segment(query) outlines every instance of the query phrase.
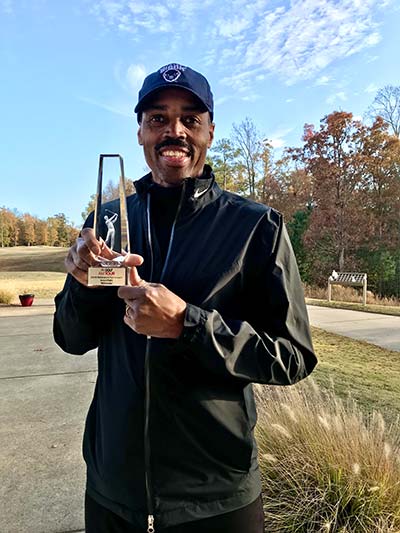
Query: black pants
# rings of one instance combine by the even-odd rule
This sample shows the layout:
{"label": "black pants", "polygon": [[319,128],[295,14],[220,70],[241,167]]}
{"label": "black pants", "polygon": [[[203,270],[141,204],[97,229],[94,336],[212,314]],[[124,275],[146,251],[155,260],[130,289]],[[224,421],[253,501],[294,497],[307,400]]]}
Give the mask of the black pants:
{"label": "black pants", "polygon": [[[264,533],[264,517],[261,496],[251,504],[243,508],[224,514],[213,517],[174,526],[163,529],[158,529],[155,523],[155,533]],[[85,521],[86,533],[145,533],[145,530],[139,529],[104,507],[99,504],[86,494],[85,503]]]}

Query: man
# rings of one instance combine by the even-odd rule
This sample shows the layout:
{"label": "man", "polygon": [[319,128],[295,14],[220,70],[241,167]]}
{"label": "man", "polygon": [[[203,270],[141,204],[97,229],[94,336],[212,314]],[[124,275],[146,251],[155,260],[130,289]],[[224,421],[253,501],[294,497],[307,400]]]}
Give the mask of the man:
{"label": "man", "polygon": [[263,526],[260,479],[253,430],[257,422],[251,382],[290,385],[307,376],[316,364],[310,337],[306,310],[296,263],[281,216],[272,209],[219,189],[205,159],[214,135],[212,92],[205,77],[189,68],[173,63],[146,77],[135,110],[139,121],[138,139],[151,172],[135,183],[136,194],[127,198],[132,250],[141,255],[128,255],[124,263],[131,267],[130,286],[115,288],[87,288],[87,268],[97,263],[97,254],[111,258],[115,254],[93,236],[91,215],[65,262],[69,273],[64,290],[57,296],[54,332],[57,343],[68,353],[82,354],[98,346],[98,377],[85,428],[84,455],[87,464],[86,533],[162,531],[170,533],[261,533]]}

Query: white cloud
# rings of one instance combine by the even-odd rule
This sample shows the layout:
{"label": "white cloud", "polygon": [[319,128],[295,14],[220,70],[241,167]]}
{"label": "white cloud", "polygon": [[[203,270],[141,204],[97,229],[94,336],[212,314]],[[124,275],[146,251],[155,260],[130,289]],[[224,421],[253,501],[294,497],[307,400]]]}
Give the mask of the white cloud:
{"label": "white cloud", "polygon": [[[245,32],[241,35],[245,50],[243,56],[236,56],[237,62],[241,66],[240,71],[250,78],[255,68],[277,75],[289,85],[303,79],[313,79],[320,72],[334,62],[377,44],[380,39],[378,24],[374,18],[378,8],[383,6],[381,0],[365,0],[359,3],[352,0],[292,0],[291,4],[264,11],[263,16],[254,19],[251,32]],[[330,80],[328,75],[317,77],[317,84],[325,84]]]}
{"label": "white cloud", "polygon": [[144,65],[140,63],[127,65],[120,61],[118,61],[114,67],[114,77],[119,86],[127,93],[132,97],[133,94],[136,98],[136,94],[140,88],[147,73],[146,69]]}
{"label": "white cloud", "polygon": [[366,37],[365,42],[368,46],[373,46],[377,44],[381,41],[381,36],[378,32],[374,32]]}
{"label": "white cloud", "polygon": [[364,92],[369,93],[376,93],[378,90],[377,84],[371,83],[365,88]]}
{"label": "white cloud", "polygon": [[247,90],[254,82],[254,77],[270,74],[277,76],[289,85],[305,79],[314,79],[316,85],[326,85],[330,80],[330,76],[319,74],[333,63],[374,46],[380,41],[378,10],[384,7],[388,0],[277,0],[273,3],[268,0],[232,0],[228,3],[218,0],[166,0],[153,3],[142,0],[96,0],[90,4],[92,12],[108,27],[133,34],[143,39],[143,32],[163,34],[170,38],[174,50],[196,44],[196,52],[202,57],[202,65],[217,67],[223,74],[223,84],[241,92]]}
{"label": "white cloud", "polygon": [[145,67],[141,64],[131,64],[128,68],[126,74],[126,78],[130,88],[136,91],[140,88],[146,75],[146,71]]}
{"label": "white cloud", "polygon": [[[115,28],[122,32],[126,32],[135,34],[141,31],[147,31],[152,34],[156,33],[158,34],[162,33],[179,34],[179,29],[181,25],[178,21],[195,19],[197,21],[196,12],[204,9],[215,0],[205,0],[200,4],[195,0],[168,0],[154,3],[141,0],[97,0],[91,4],[90,11],[98,18],[100,22],[111,28]],[[186,39],[192,37],[186,33]]]}
{"label": "white cloud", "polygon": [[218,28],[219,34],[223,37],[229,38],[234,37],[240,34],[245,30],[249,28],[251,21],[247,20],[242,17],[236,17],[229,21],[223,20],[215,21]]}
{"label": "white cloud", "polygon": [[315,85],[327,85],[330,80],[331,82],[331,77],[326,75],[323,75],[316,80]]}
{"label": "white cloud", "polygon": [[274,148],[281,148],[287,144],[285,138],[287,135],[293,131],[293,127],[287,127],[281,126],[283,127],[278,128],[267,136],[268,141],[272,146]]}
{"label": "white cloud", "polygon": [[330,105],[335,103],[338,102],[342,101],[342,102],[347,100],[347,96],[345,92],[343,91],[339,91],[339,92],[332,94],[326,99],[326,103],[330,104]]}

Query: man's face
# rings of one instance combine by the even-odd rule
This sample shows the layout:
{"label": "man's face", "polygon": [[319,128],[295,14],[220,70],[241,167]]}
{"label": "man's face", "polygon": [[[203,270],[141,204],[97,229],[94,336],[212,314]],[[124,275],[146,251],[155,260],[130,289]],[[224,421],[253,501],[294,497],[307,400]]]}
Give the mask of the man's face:
{"label": "man's face", "polygon": [[180,184],[184,178],[200,176],[203,171],[207,150],[211,146],[214,133],[214,125],[210,121],[209,114],[200,110],[200,104],[196,97],[186,90],[179,88],[167,88],[157,93],[143,112],[142,119],[138,132],[139,144],[143,145],[144,153],[146,161],[151,170],[154,181],[164,186],[175,186]]}

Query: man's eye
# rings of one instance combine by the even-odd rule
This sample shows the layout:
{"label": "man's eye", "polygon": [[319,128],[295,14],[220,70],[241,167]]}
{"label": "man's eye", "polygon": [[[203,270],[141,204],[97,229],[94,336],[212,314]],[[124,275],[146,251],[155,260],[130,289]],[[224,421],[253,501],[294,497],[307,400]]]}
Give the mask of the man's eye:
{"label": "man's eye", "polygon": [[182,120],[185,125],[193,125],[198,123],[199,122],[197,118],[194,116],[187,116],[182,119]]}
{"label": "man's eye", "polygon": [[150,117],[149,120],[150,123],[163,123],[164,121],[164,117],[161,115],[154,115]]}

